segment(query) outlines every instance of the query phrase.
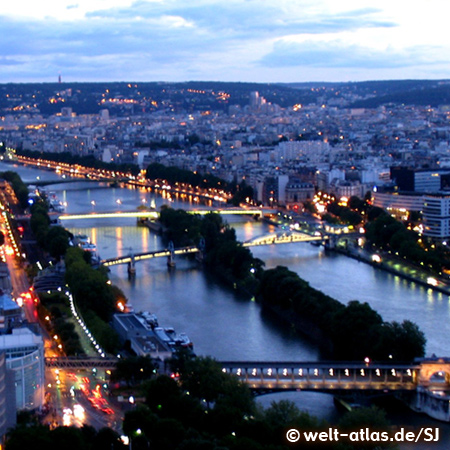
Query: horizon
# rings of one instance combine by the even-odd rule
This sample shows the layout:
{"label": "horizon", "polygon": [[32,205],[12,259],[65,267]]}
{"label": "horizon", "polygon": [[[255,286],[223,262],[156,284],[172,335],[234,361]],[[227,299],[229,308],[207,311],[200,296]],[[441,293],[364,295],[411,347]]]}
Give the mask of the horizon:
{"label": "horizon", "polygon": [[19,1],[0,5],[0,22],[3,32],[0,48],[0,83],[52,83],[60,74],[65,82],[126,82],[134,78],[138,82],[180,82],[208,80],[241,83],[352,83],[376,80],[383,81],[410,79],[433,80],[448,79],[450,72],[450,63],[445,57],[450,51],[446,31],[445,0],[433,0],[425,6],[413,4],[406,8],[389,0],[341,0],[282,0],[275,5],[267,0],[231,0],[225,3],[214,0],[195,0],[188,4],[178,0],[65,0],[31,4]]}
{"label": "horizon", "polygon": [[314,84],[352,84],[375,83],[404,82],[450,82],[450,75],[449,78],[438,78],[434,79],[420,78],[376,79],[371,79],[356,81],[348,80],[350,81],[305,81],[279,82],[237,81],[215,80],[184,80],[176,81],[156,80],[148,81],[142,80],[138,81],[129,79],[130,80],[97,80],[93,81],[83,80],[79,80],[65,81],[64,79],[53,81],[30,81],[20,82],[12,81],[4,82],[0,81],[0,85],[14,84],[15,85],[48,84],[64,85],[65,84],[102,84],[106,83],[143,84],[177,84],[200,83],[216,83],[245,84],[276,85]]}

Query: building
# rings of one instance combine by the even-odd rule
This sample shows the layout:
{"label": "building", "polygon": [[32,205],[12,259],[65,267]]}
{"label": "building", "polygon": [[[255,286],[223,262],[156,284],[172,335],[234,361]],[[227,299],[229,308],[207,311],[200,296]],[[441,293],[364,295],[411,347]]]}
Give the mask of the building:
{"label": "building", "polygon": [[417,169],[398,166],[400,167],[391,167],[390,171],[391,175],[391,179],[396,185],[400,191],[420,192],[427,193],[437,192],[449,186],[450,182],[449,176],[450,174],[450,170],[445,170],[437,169],[433,170],[427,169]]}
{"label": "building", "polygon": [[0,352],[4,352],[6,359],[6,367],[13,372],[15,391],[15,404],[17,410],[40,410],[43,404],[44,398],[44,371],[45,367],[44,348],[43,337],[34,333],[27,327],[13,328],[11,334],[6,334],[0,335]]}
{"label": "building", "polygon": [[425,195],[423,198],[423,218],[424,230],[423,234],[424,236],[440,240],[445,240],[450,238],[450,195]]}
{"label": "building", "polygon": [[11,371],[7,368],[5,354],[0,352],[0,444],[2,444],[4,436],[9,428],[15,425],[16,421],[16,413],[14,393],[15,392],[13,375]]}
{"label": "building", "polygon": [[20,324],[22,320],[22,309],[18,304],[14,302],[9,294],[5,294],[0,288],[0,334],[6,333],[7,331]]}
{"label": "building", "polygon": [[383,192],[377,191],[372,193],[374,206],[380,207],[386,210],[394,217],[400,220],[407,220],[410,212],[422,212],[424,205],[424,195],[412,192],[408,193],[388,192]]}
{"label": "building", "polygon": [[287,184],[285,190],[285,202],[286,206],[290,209],[301,210],[304,202],[309,201],[313,199],[315,193],[315,189],[313,184],[303,182],[296,178],[291,178]]}
{"label": "building", "polygon": [[147,325],[144,320],[137,315],[132,313],[125,314],[115,314],[113,317],[113,327],[119,335],[121,340],[127,347],[128,344],[130,348],[136,355],[143,356],[150,356],[151,358],[164,360],[172,357],[172,350],[169,345],[159,339],[152,328]]}

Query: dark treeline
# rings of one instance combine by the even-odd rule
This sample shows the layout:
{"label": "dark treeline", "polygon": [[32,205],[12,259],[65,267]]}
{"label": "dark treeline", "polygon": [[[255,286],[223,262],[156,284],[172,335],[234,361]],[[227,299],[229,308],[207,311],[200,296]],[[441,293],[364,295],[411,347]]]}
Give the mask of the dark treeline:
{"label": "dark treeline", "polygon": [[347,206],[339,205],[338,200],[327,205],[327,213],[321,218],[330,223],[341,223],[356,226],[364,223],[366,244],[367,248],[388,252],[420,267],[441,275],[444,270],[450,270],[450,247],[423,237],[413,229],[418,222],[418,214],[411,214],[407,221],[401,221],[396,219],[383,209],[372,205],[370,201],[370,192],[362,199],[355,196],[350,197]]}
{"label": "dark treeline", "polygon": [[[123,293],[118,287],[109,284],[106,269],[102,268],[97,269],[91,266],[91,254],[77,247],[72,247],[69,240],[74,237],[67,230],[60,226],[51,226],[47,206],[43,201],[39,201],[31,206],[30,226],[39,246],[57,260],[64,258],[65,266],[65,279],[74,297],[77,307],[81,313],[86,324],[100,345],[108,352],[115,353],[119,347],[119,342],[116,334],[109,324],[117,301],[127,302]],[[57,315],[51,314],[52,321],[58,319]]]}
{"label": "dark treeline", "polygon": [[88,252],[76,247],[70,247],[65,254],[65,262],[66,268],[65,279],[73,295],[76,304],[87,326],[100,345],[106,352],[115,354],[120,347],[119,338],[109,323],[116,308],[116,303],[119,299],[123,301],[125,297],[121,290],[117,287],[109,284],[106,269],[102,268],[96,269],[91,266],[86,260],[85,255]]}
{"label": "dark treeline", "polygon": [[[76,427],[59,427],[53,430],[35,423],[21,419],[16,427],[7,434],[6,450],[20,450],[30,448],[38,450],[77,449],[116,450],[128,448],[135,450],[254,450],[281,450],[291,447],[286,438],[286,431],[292,428],[314,432],[327,431],[330,425],[302,411],[291,402],[286,400],[274,402],[267,408],[259,407],[248,387],[233,375],[223,372],[220,364],[208,357],[196,358],[180,352],[169,363],[177,375],[176,379],[165,375],[155,375],[151,369],[151,361],[134,361],[133,365],[141,363],[146,376],[140,378],[136,392],[142,400],[132,409],[126,412],[122,431],[131,441],[128,447],[122,444],[117,433],[110,429],[94,430],[91,426]],[[354,430],[366,427],[379,430],[388,430],[389,424],[382,410],[373,407],[360,409],[345,414],[337,425],[342,430]],[[349,450],[362,448],[359,443],[352,445],[341,443],[310,443],[307,447],[335,450]],[[380,450],[390,448],[389,444],[376,443],[372,444],[364,443],[364,449],[376,448]]]}
{"label": "dark treeline", "polygon": [[18,201],[21,208],[24,209],[28,206],[28,198],[29,192],[27,187],[20,177],[16,172],[10,171],[6,171],[4,172],[0,172],[0,178],[4,179],[10,183],[16,196]]}
{"label": "dark treeline", "polygon": [[70,321],[72,316],[67,297],[62,292],[56,292],[49,294],[39,293],[40,302],[37,306],[37,310],[41,321],[49,332],[51,336],[57,336],[58,341],[62,346],[62,350],[64,354],[69,356],[83,354],[85,353],[82,347],[79,335],[76,331],[74,323]]}
{"label": "dark treeline", "polygon": [[[199,245],[203,238],[205,242],[205,267],[227,282],[230,286],[240,288],[249,295],[255,295],[259,301],[293,324],[303,333],[308,328],[307,334],[314,334],[316,330],[329,343],[330,357],[338,359],[361,360],[367,357],[378,360],[396,359],[405,362],[424,355],[426,339],[415,323],[405,321],[401,324],[395,322],[389,323],[384,322],[380,315],[367,304],[353,301],[345,305],[313,288],[296,274],[285,267],[263,270],[264,262],[253,257],[250,251],[237,241],[234,229],[223,223],[220,215],[212,213],[202,217],[193,215],[181,210],[174,210],[167,208],[162,211],[160,220],[166,229],[165,236],[177,246]],[[303,327],[299,322],[308,325]]]}
{"label": "dark treeline", "polygon": [[69,247],[69,241],[72,236],[68,231],[61,226],[58,225],[52,226],[48,213],[48,205],[43,201],[36,201],[30,208],[31,215],[30,222],[30,226],[33,233],[39,246],[57,260],[59,260],[66,252]]}
{"label": "dark treeline", "polygon": [[429,242],[423,238],[416,232],[410,229],[402,222],[397,220],[380,208],[373,208],[369,213],[366,225],[366,240],[368,245],[384,251],[389,251],[417,265],[441,274],[444,269],[450,269],[450,250],[447,246],[437,243]]}
{"label": "dark treeline", "polygon": [[101,169],[123,173],[130,173],[136,176],[139,172],[139,166],[135,164],[125,163],[104,162],[99,160],[92,155],[82,156],[74,155],[69,152],[56,153],[50,152],[41,152],[21,149],[17,149],[17,154],[30,158],[41,159],[73,165],[78,165],[89,168]]}
{"label": "dark treeline", "polygon": [[281,266],[263,272],[259,292],[259,298],[262,303],[274,308],[284,317],[290,317],[294,325],[297,317],[316,326],[331,344],[331,357],[336,359],[363,360],[368,357],[372,360],[386,360],[410,361],[417,357],[424,355],[426,340],[423,333],[419,329],[416,324],[406,320],[402,323],[392,322],[384,322],[381,316],[367,304],[354,300],[345,305],[312,287],[295,273]]}
{"label": "dark treeline", "polygon": [[253,199],[254,192],[252,187],[246,184],[244,179],[238,184],[235,179],[230,183],[212,174],[203,174],[183,169],[173,166],[168,166],[158,163],[152,163],[147,167],[146,174],[146,178],[154,180],[158,179],[168,181],[170,184],[181,183],[187,184],[194,187],[198,187],[206,189],[212,188],[221,190],[233,194],[231,204],[238,205],[248,199]]}
{"label": "dark treeline", "polygon": [[160,220],[165,229],[164,238],[168,241],[172,241],[176,247],[195,245],[199,246],[203,240],[205,247],[204,258],[205,266],[210,268],[213,272],[229,285],[251,293],[256,292],[258,283],[258,274],[262,271],[263,264],[261,260],[254,258],[250,251],[237,241],[234,229],[225,224],[219,214],[211,213],[203,217],[191,214],[183,210],[176,210],[169,208],[161,208]]}

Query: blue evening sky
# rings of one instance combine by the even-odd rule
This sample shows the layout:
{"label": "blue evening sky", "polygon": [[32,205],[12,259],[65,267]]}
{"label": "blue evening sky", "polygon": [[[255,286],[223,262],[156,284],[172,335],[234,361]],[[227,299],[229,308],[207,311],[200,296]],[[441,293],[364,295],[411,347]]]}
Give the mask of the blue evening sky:
{"label": "blue evening sky", "polygon": [[201,80],[264,82],[338,81],[353,81],[391,79],[429,79],[450,78],[450,40],[448,36],[448,0],[314,0],[43,0],[13,0],[0,4],[0,82],[56,82],[60,73],[64,81],[178,81]]}

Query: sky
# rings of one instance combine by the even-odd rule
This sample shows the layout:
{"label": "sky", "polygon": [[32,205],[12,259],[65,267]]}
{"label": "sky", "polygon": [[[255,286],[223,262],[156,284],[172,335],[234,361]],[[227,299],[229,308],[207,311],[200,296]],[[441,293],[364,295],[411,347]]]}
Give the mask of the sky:
{"label": "sky", "polygon": [[353,81],[399,79],[450,79],[450,40],[448,36],[448,0],[298,0],[43,0],[12,0],[0,2],[0,83],[15,82],[57,82],[59,74],[63,82],[100,81],[189,81],[193,80],[257,82]]}

